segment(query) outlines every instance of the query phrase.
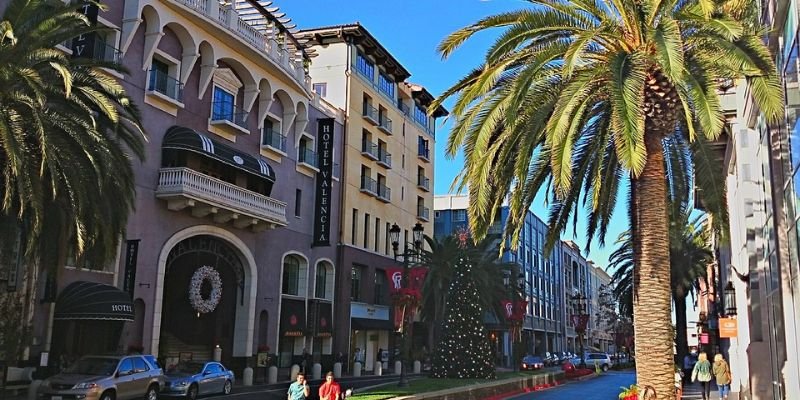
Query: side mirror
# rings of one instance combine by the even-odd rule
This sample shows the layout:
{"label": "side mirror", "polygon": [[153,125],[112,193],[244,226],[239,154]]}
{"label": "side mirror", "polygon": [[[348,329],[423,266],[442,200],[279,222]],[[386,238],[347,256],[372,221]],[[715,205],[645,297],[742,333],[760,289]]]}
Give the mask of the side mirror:
{"label": "side mirror", "polygon": [[122,377],[127,376],[132,374],[134,372],[131,370],[126,370],[124,371],[118,371],[117,376],[118,377]]}

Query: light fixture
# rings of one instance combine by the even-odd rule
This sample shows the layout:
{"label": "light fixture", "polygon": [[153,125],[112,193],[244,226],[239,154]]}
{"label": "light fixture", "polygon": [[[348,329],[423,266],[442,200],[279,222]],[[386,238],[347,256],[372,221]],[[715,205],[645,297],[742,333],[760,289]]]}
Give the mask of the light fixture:
{"label": "light fixture", "polygon": [[737,316],[737,311],[735,293],[735,289],[733,285],[732,281],[729,281],[725,287],[723,291],[724,298],[725,312],[726,316]]}
{"label": "light fixture", "polygon": [[[415,247],[419,248],[421,246],[424,239],[424,228],[421,223],[417,222],[415,225],[412,229]],[[398,235],[399,233],[399,226],[398,228]]]}
{"label": "light fixture", "polygon": [[392,247],[395,253],[395,255],[398,251],[399,247],[400,228],[397,224],[393,224],[390,229],[389,231],[389,235]]}

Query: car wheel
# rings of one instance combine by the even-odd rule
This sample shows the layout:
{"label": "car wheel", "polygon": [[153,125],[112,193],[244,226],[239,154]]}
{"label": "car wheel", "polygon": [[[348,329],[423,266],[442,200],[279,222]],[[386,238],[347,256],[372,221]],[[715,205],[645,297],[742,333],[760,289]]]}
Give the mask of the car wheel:
{"label": "car wheel", "polygon": [[606,372],[609,370],[609,366],[606,364],[605,363],[602,367],[602,369],[605,373]]}
{"label": "car wheel", "polygon": [[156,385],[152,385],[148,387],[148,388],[144,398],[146,400],[158,400],[158,386]]}
{"label": "car wheel", "polygon": [[115,395],[113,391],[108,390],[108,391],[103,392],[103,393],[100,398],[100,400],[113,400],[115,399]]}
{"label": "car wheel", "polygon": [[196,384],[192,384],[188,389],[186,395],[187,400],[193,400],[197,399],[198,393],[198,387]]}
{"label": "car wheel", "polygon": [[227,395],[231,393],[232,391],[232,384],[230,380],[226,380],[223,389],[223,394]]}

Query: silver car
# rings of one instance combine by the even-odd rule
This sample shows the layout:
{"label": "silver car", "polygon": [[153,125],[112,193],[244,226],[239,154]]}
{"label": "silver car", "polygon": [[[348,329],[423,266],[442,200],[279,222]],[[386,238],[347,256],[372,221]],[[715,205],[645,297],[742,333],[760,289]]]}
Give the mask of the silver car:
{"label": "silver car", "polygon": [[133,355],[135,356],[88,356],[81,359],[65,371],[43,381],[37,392],[38,400],[130,400],[134,399],[157,400],[164,378],[162,370],[153,356]]}
{"label": "silver car", "polygon": [[190,400],[194,400],[200,395],[221,393],[226,395],[231,393],[232,387],[235,380],[233,372],[227,369],[221,364],[217,362],[210,362],[191,361],[178,364],[167,371],[165,385],[161,393],[162,396],[176,396],[185,397]]}

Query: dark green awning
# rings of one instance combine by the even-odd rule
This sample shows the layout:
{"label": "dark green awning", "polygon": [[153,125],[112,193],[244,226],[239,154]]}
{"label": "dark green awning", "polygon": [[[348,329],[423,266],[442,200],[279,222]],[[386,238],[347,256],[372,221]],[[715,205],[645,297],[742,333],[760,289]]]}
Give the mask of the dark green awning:
{"label": "dark green awning", "polygon": [[178,126],[172,126],[166,132],[163,139],[162,148],[167,149],[176,149],[194,152],[209,157],[238,169],[240,169],[268,180],[274,184],[276,177],[274,170],[267,163],[264,159],[247,154],[198,132],[186,127]]}
{"label": "dark green awning", "polygon": [[72,283],[63,289],[56,300],[54,315],[54,320],[101,320],[134,321],[134,315],[133,304],[129,294],[114,286],[94,282],[78,281]]}

